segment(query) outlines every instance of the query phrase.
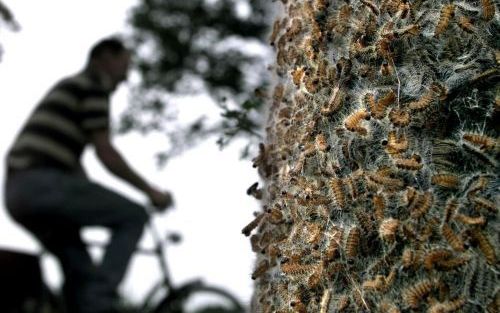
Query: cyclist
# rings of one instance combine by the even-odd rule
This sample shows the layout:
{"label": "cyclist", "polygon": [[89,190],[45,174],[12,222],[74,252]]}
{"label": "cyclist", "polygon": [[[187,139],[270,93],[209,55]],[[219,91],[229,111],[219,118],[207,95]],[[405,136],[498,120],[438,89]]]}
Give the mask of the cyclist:
{"label": "cyclist", "polygon": [[[97,313],[112,312],[116,296],[116,289],[124,275],[131,256],[142,233],[147,214],[142,206],[88,179],[80,163],[82,152],[87,145],[93,146],[99,159],[110,172],[144,192],[158,209],[166,209],[173,201],[170,193],[155,188],[131,168],[111,142],[109,128],[109,97],[119,84],[126,79],[130,61],[130,52],[118,38],[112,37],[101,40],[91,48],[86,66],[81,72],[57,82],[36,107],[15,140],[6,158],[7,174],[5,196],[7,209],[12,218],[36,236],[44,246],[60,260],[65,279],[63,293],[68,312],[75,313]],[[102,261],[98,266],[93,263],[80,236],[80,228],[94,225],[109,227],[112,233],[111,239]]]}

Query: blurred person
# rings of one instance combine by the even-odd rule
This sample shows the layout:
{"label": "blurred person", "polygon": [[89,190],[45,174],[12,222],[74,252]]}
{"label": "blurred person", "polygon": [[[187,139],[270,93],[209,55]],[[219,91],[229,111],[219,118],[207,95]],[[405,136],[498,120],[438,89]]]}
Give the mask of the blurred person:
{"label": "blurred person", "polygon": [[[111,142],[109,126],[110,118],[109,97],[120,83],[126,80],[132,54],[117,37],[102,39],[91,48],[86,67],[80,72],[56,83],[36,107],[19,133],[6,157],[7,174],[4,194],[7,209],[13,219],[35,235],[46,248],[57,257],[61,264],[65,278],[63,294],[68,313],[112,313],[116,298],[116,290],[124,275],[148,217],[144,207],[88,179],[81,165],[81,155],[86,146],[93,145],[98,158],[110,172],[144,192],[159,211],[172,205],[171,193],[155,188],[131,168]],[[86,226],[103,226],[109,228],[112,234],[101,264],[94,264],[80,236],[80,229]]]}

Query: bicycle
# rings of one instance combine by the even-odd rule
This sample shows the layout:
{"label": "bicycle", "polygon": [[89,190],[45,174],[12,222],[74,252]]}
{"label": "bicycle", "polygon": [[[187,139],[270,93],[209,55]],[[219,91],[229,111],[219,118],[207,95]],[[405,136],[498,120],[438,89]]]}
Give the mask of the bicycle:
{"label": "bicycle", "polygon": [[[189,281],[179,286],[174,286],[171,280],[168,266],[166,260],[166,240],[177,244],[180,240],[180,236],[175,233],[170,234],[167,238],[162,238],[155,226],[151,210],[147,210],[150,216],[147,227],[153,239],[154,247],[149,249],[138,247],[135,253],[149,255],[157,258],[161,271],[162,276],[160,281],[153,286],[146,296],[142,304],[139,305],[139,310],[133,312],[148,313],[242,313],[246,311],[243,306],[236,297],[229,292],[219,287],[206,284],[200,279]],[[62,304],[59,298],[53,294],[47,286],[43,284],[41,293],[39,293],[40,299],[31,300],[25,308],[12,312],[33,313],[51,313],[62,312]],[[216,305],[205,306],[202,308],[193,307],[193,302],[199,301],[199,297],[210,298]],[[105,243],[86,240],[87,247],[97,247],[106,248]],[[37,256],[40,261],[43,254],[48,253],[43,251]]]}

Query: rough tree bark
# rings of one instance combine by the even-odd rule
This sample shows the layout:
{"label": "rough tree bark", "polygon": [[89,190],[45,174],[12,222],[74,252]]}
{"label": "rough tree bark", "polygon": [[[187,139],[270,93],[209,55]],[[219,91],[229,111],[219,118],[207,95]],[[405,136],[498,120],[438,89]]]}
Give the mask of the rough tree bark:
{"label": "rough tree bark", "polygon": [[263,190],[252,186],[248,192],[262,198],[263,209],[244,230],[258,256],[252,277],[256,282],[252,311],[258,312],[499,312],[498,254],[499,244],[499,131],[500,97],[499,74],[500,16],[493,0],[470,1],[414,0],[327,0],[301,1],[282,0],[270,41],[276,48],[276,85],[271,99],[266,140],[254,162],[265,182]]}

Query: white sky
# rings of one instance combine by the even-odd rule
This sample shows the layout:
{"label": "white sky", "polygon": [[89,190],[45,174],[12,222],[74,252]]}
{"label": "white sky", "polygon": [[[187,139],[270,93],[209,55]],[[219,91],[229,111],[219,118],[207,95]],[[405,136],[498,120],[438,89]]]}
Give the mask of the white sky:
{"label": "white sky", "polygon": [[[234,145],[221,152],[212,140],[172,161],[161,171],[157,170],[153,157],[164,142],[162,136],[143,136],[136,134],[115,137],[115,144],[128,160],[139,172],[159,186],[173,191],[176,201],[176,209],[158,218],[157,223],[163,231],[170,230],[179,231],[183,237],[182,245],[168,247],[168,259],[174,282],[180,283],[192,278],[201,277],[206,281],[229,289],[247,304],[251,296],[252,288],[251,274],[253,259],[248,239],[241,234],[241,230],[252,218],[252,212],[258,209],[258,203],[245,194],[245,189],[259,178],[249,161],[238,161],[240,145]],[[94,42],[106,36],[121,32],[125,26],[126,11],[136,1],[130,0],[111,1],[93,0],[80,1],[56,0],[33,1],[21,0],[3,1],[14,13],[22,28],[17,34],[0,27],[0,41],[5,51],[0,64],[0,122],[2,126],[2,135],[0,139],[0,153],[2,161],[18,130],[36,103],[57,80],[82,69],[89,48]],[[122,285],[122,292],[135,302],[140,301],[145,293],[159,278],[159,270],[155,260],[147,256],[136,256],[133,260],[127,277]],[[16,226],[6,214],[2,204],[0,211],[0,247],[7,247],[32,252],[39,252],[39,246],[29,234]],[[83,161],[92,178],[145,204],[146,199],[139,193],[110,176],[99,164],[92,151],[87,151]],[[49,258],[43,262],[46,278],[53,287],[60,283],[60,275],[53,259]],[[112,104],[114,121],[126,105],[127,97],[127,87],[121,87],[113,98]],[[85,233],[86,237],[103,238],[107,235],[101,230],[91,229]],[[185,111],[196,112],[198,103],[186,104]],[[150,242],[145,235],[142,244],[147,246]],[[4,176],[4,167],[0,166],[0,176]]]}

